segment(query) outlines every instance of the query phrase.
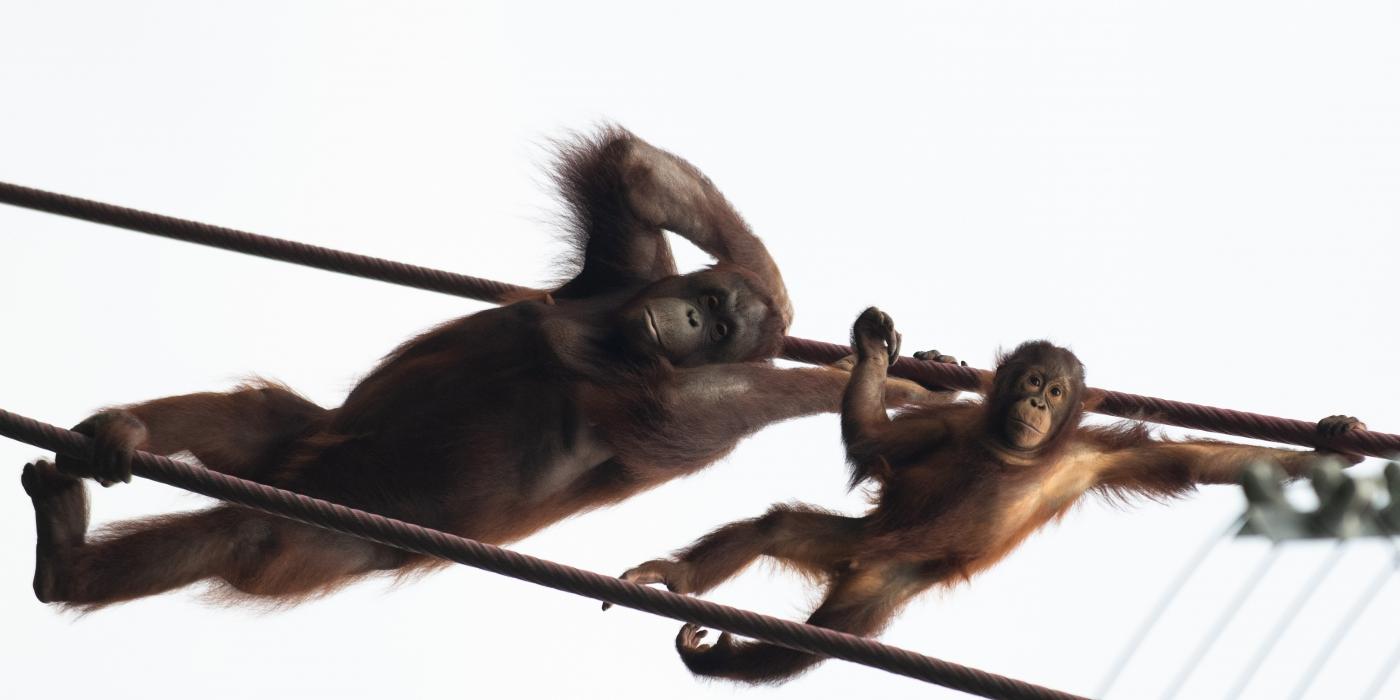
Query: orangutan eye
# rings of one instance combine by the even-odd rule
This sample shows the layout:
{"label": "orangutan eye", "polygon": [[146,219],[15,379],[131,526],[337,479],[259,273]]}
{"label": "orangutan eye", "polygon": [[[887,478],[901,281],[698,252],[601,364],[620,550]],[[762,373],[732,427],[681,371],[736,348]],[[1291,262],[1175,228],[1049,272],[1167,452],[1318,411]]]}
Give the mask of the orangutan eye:
{"label": "orangutan eye", "polygon": [[708,295],[702,298],[703,305],[708,309],[712,310],[718,308],[719,304],[719,300],[717,296],[713,295]]}
{"label": "orangutan eye", "polygon": [[714,328],[714,332],[716,339],[723,339],[729,334],[729,327],[724,323],[717,323]]}
{"label": "orangutan eye", "polygon": [[1037,376],[1032,375],[1028,380],[1028,384],[1033,388],[1039,388],[1042,384],[1042,380]]}
{"label": "orangutan eye", "polygon": [[1050,393],[1052,397],[1057,397],[1057,398],[1061,396],[1063,392],[1060,387],[1056,386],[1051,388]]}

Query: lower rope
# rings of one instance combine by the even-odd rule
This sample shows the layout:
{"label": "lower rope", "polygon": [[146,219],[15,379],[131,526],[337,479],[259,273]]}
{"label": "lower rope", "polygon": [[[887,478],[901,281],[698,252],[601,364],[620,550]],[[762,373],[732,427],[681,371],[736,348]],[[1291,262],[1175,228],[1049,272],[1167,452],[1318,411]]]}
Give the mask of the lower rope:
{"label": "lower rope", "polygon": [[[853,635],[776,618],[644,586],[522,554],[510,550],[377,515],[138,451],[132,461],[134,475],[297,521],[417,553],[429,555],[540,585],[686,622],[698,624],[805,652],[841,659],[983,697],[1013,700],[1086,700],[1078,696],[923,655]],[[0,409],[0,435],[81,459],[90,458],[92,442],[88,437]]]}
{"label": "lower rope", "polygon": [[[17,206],[150,234],[427,290],[498,303],[535,291],[530,288],[290,241],[26,187],[0,181],[0,202]],[[1326,448],[1384,458],[1400,455],[1400,435],[1357,430],[1325,439],[1318,435],[1315,423],[1100,389],[1104,399],[1092,410],[1102,414],[1283,443]],[[978,369],[901,357],[889,370],[892,375],[917,381],[927,386],[980,392],[991,374]],[[785,340],[783,357],[800,362],[830,364],[852,353],[849,347],[790,337]]]}

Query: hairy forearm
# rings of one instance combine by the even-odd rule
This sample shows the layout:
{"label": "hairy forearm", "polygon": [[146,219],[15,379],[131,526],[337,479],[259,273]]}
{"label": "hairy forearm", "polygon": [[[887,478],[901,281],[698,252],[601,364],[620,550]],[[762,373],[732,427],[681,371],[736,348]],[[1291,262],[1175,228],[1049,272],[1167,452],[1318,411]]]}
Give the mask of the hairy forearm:
{"label": "hairy forearm", "polygon": [[[1146,492],[1162,495],[1175,495],[1188,491],[1196,484],[1235,484],[1241,481],[1244,470],[1256,462],[1275,464],[1291,478],[1305,476],[1321,459],[1335,459],[1350,465],[1362,461],[1361,455],[1320,450],[1306,451],[1249,445],[1209,440],[1158,441],[1148,438],[1145,431],[1139,429],[1135,447],[1112,451],[1096,462],[1101,468],[1098,484],[1110,489]],[[1318,437],[1323,439],[1366,427],[1353,416],[1334,415],[1322,419],[1317,423]],[[1097,431],[1088,429],[1085,434],[1092,435]],[[1107,441],[1121,443],[1121,437]]]}
{"label": "hairy forearm", "polygon": [[699,170],[679,157],[639,140],[633,140],[628,157],[627,184],[630,204],[638,217],[652,225],[675,232],[720,261],[735,264],[748,270],[763,280],[786,322],[792,320],[791,304],[779,269],[764,245],[750,230],[747,224],[722,194]]}
{"label": "hairy forearm", "polygon": [[[700,412],[708,414],[737,414],[748,420],[771,421],[842,410],[843,394],[852,378],[852,373],[830,367],[784,368],[755,363],[748,365],[729,365],[686,370],[679,373],[668,400],[669,410],[679,415]],[[875,396],[876,410],[883,413],[885,404],[899,406],[926,404],[939,401],[942,397],[912,382],[880,377],[871,380],[870,390]]]}
{"label": "hairy forearm", "polygon": [[1320,457],[1316,451],[1304,451],[1257,446],[1210,442],[1192,444],[1187,448],[1191,450],[1190,474],[1194,482],[1204,484],[1234,484],[1239,483],[1246,468],[1259,461],[1276,464],[1291,477],[1304,476]]}
{"label": "hairy forearm", "polygon": [[841,408],[843,438],[849,443],[866,441],[870,432],[889,422],[884,396],[884,388],[887,377],[886,358],[877,355],[862,359],[856,363],[842,397]]}
{"label": "hairy forearm", "polygon": [[1246,445],[1209,440],[1192,441],[1152,443],[1113,455],[1104,482],[1109,486],[1153,492],[1182,493],[1197,484],[1235,484],[1240,483],[1244,470],[1257,461],[1277,464],[1291,477],[1302,476],[1319,456],[1315,452]]}

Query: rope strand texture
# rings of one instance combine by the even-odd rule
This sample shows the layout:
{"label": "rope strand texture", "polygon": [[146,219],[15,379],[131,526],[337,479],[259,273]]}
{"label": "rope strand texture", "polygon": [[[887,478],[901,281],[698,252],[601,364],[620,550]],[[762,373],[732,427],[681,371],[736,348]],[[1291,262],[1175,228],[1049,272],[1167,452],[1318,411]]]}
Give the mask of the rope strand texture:
{"label": "rope strand texture", "polygon": [[246,232],[11,184],[0,182],[0,202],[17,206],[163,237],[390,283],[496,303],[534,290],[528,288],[485,279]]}
{"label": "rope strand texture", "polygon": [[[1092,411],[1100,414],[1283,443],[1328,449],[1390,459],[1400,453],[1400,435],[1371,431],[1355,431],[1334,437],[1324,437],[1318,434],[1315,422],[1297,420],[1103,389],[1090,389],[1102,396]],[[928,386],[980,392],[990,383],[992,373],[985,370],[900,356],[889,370],[889,374],[912,380]],[[817,364],[834,362],[850,354],[849,347],[798,338],[788,337],[785,341],[783,357],[797,361]]]}
{"label": "rope strand texture", "polygon": [[[378,280],[490,302],[499,302],[530,292],[529,288],[249,233],[11,184],[0,182],[0,202],[135,231]],[[1315,423],[1100,389],[1104,398],[1093,411],[1108,415],[1303,446],[1320,447],[1390,459],[1400,452],[1400,435],[1369,431],[1355,431],[1325,440],[1317,434]],[[975,369],[902,357],[890,369],[891,374],[931,386],[979,392],[990,373]],[[783,357],[805,363],[832,363],[852,353],[849,347],[790,337],[786,339]]]}
{"label": "rope strand texture", "polygon": [[[134,454],[133,471],[138,476],[297,521],[422,554],[426,554],[544,586],[678,620],[690,622],[806,652],[841,659],[983,697],[1013,700],[1085,700],[1077,696],[923,655],[868,639],[824,628],[784,620],[639,585],[494,546],[208,470],[144,452]],[[79,458],[89,458],[93,443],[88,437],[0,409],[0,435]]]}

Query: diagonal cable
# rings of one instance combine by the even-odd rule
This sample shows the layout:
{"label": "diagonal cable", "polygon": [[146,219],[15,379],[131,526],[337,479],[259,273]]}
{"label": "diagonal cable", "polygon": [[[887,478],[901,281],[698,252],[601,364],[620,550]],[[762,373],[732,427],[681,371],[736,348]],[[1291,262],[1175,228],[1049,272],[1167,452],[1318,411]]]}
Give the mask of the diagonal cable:
{"label": "diagonal cable", "polygon": [[[536,584],[691,623],[695,623],[804,652],[841,659],[983,697],[1013,700],[1086,700],[1078,696],[931,657],[847,633],[780,619],[640,585],[468,539],[175,461],[145,452],[136,452],[132,464],[135,475],[301,522],[417,553],[426,554]],[[0,435],[82,459],[90,458],[92,440],[85,436],[0,409]]]}
{"label": "diagonal cable", "polygon": [[1240,530],[1246,521],[1246,516],[1242,515],[1235,519],[1225,528],[1205,541],[1202,545],[1171,582],[1152,610],[1139,626],[1132,636],[1100,685],[1096,697],[1105,698],[1147,637],[1174,602],[1176,597],[1220,543],[1227,540]]}
{"label": "diagonal cable", "polygon": [[1264,576],[1277,560],[1283,549],[1279,543],[1275,542],[1250,576],[1240,588],[1177,674],[1162,697],[1163,700],[1170,700],[1176,697],[1210,650],[1229,626],[1242,606],[1258,585]]}
{"label": "diagonal cable", "polygon": [[[1290,696],[1290,700],[1300,700],[1318,678],[1333,654],[1363,614],[1400,569],[1400,548],[1396,548],[1385,567],[1375,575],[1361,596],[1357,598],[1343,616],[1307,667]],[[1397,661],[1400,661],[1400,645],[1397,645],[1394,653],[1382,667],[1367,694],[1363,694],[1362,698],[1372,698],[1381,689]],[[1392,537],[1392,547],[1396,546]]]}
{"label": "diagonal cable", "polygon": [[1329,555],[1299,591],[1279,618],[1251,659],[1226,697],[1231,699],[1240,697],[1264,662],[1306,604],[1331,574],[1334,567],[1346,550],[1347,540],[1338,538]]}

